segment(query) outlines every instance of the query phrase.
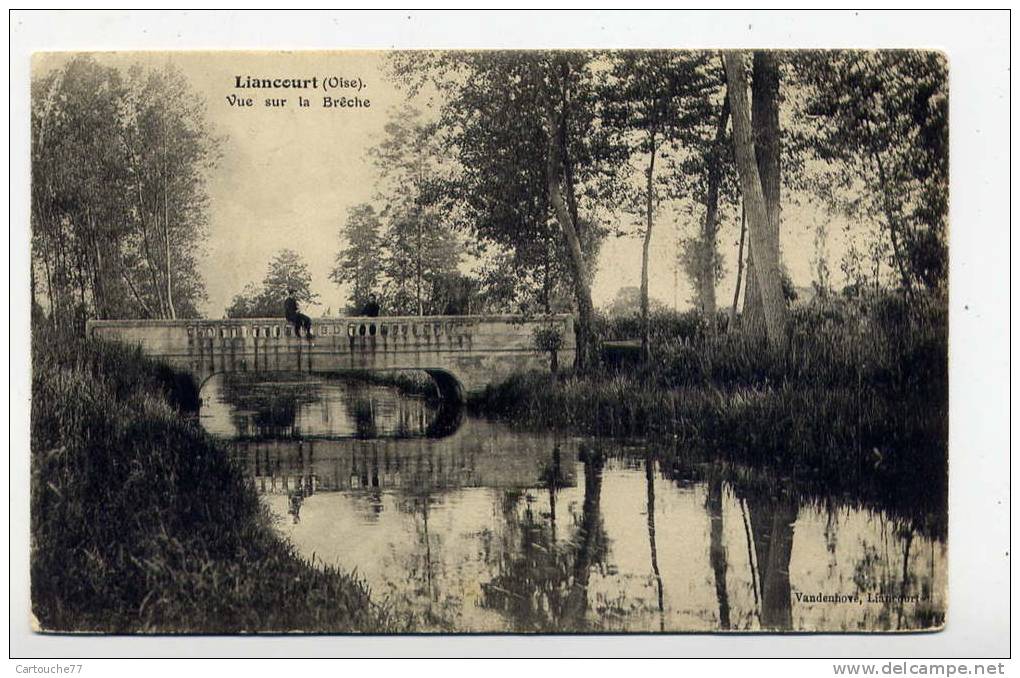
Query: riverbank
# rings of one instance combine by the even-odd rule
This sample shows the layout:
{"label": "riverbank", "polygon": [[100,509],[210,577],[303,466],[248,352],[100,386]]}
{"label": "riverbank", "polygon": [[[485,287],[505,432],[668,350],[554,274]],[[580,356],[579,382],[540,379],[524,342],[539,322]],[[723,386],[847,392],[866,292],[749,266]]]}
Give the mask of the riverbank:
{"label": "riverbank", "polygon": [[[471,400],[470,408],[478,414],[532,426],[558,428],[603,436],[644,437],[711,458],[768,469],[803,486],[819,488],[826,494],[878,504],[944,526],[947,491],[948,427],[947,335],[944,311],[933,305],[925,314],[908,313],[894,300],[879,300],[864,307],[838,302],[797,309],[789,348],[782,356],[749,349],[737,334],[708,333],[685,318],[659,318],[653,326],[653,361],[646,365],[604,366],[585,375],[532,373],[515,377]],[[617,328],[603,326],[603,336],[612,337]]]}
{"label": "riverbank", "polygon": [[142,356],[137,350],[91,340],[47,336],[37,329],[33,353],[31,520],[31,587],[33,611],[42,630],[132,633],[301,631],[305,632],[400,631],[399,622],[372,602],[365,586],[350,575],[320,564],[310,566],[273,532],[268,512],[222,448],[179,410],[193,396],[171,370]]}

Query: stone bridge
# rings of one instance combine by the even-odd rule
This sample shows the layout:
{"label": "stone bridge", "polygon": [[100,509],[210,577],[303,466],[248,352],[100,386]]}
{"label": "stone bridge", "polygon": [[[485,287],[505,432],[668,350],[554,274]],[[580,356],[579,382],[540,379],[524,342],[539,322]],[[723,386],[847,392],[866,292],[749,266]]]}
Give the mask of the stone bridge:
{"label": "stone bridge", "polygon": [[576,353],[572,316],[563,314],[533,317],[511,316],[470,316],[354,317],[313,319],[313,340],[296,337],[290,324],[281,318],[202,320],[90,320],[87,331],[93,336],[141,346],[141,351],[192,375],[199,389],[211,375],[228,372],[289,372],[334,373],[361,371],[424,370],[434,378],[444,399],[458,400],[504,380],[516,372],[551,369],[551,354],[536,349],[534,332],[540,328],[557,328],[563,337],[562,348],[556,353],[559,365],[572,365]]}

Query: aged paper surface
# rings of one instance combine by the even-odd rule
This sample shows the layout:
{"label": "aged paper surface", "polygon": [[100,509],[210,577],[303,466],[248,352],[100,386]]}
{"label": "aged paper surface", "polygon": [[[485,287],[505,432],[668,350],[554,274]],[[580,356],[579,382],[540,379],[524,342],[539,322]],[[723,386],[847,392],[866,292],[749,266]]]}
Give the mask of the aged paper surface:
{"label": "aged paper surface", "polygon": [[139,633],[541,633],[786,631],[885,632],[941,629],[947,612],[948,63],[929,51],[670,51],[54,52],[35,54],[32,64],[32,612],[41,631]]}

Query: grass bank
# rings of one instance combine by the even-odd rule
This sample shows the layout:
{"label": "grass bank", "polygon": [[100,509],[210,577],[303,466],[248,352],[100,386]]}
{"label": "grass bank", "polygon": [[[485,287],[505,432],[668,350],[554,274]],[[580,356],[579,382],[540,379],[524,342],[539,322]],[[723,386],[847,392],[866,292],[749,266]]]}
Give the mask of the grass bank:
{"label": "grass bank", "polygon": [[137,350],[95,341],[36,335],[33,356],[31,519],[31,588],[33,611],[43,629],[52,631],[137,632],[203,632],[220,633],[301,630],[308,632],[380,631],[398,630],[386,611],[373,604],[365,587],[351,576],[328,567],[310,567],[272,531],[269,515],[224,449],[181,413],[178,407],[191,396],[171,370],[142,356]]}
{"label": "grass bank", "polygon": [[[796,482],[821,488],[828,493],[906,509],[913,514],[944,515],[946,506],[948,427],[947,331],[944,305],[928,303],[920,313],[897,298],[884,297],[865,300],[828,299],[794,310],[789,350],[777,356],[748,346],[737,334],[713,333],[687,316],[660,315],[653,322],[653,359],[649,364],[602,368],[585,375],[521,374],[473,399],[470,406],[480,414],[546,427],[556,427],[605,436],[642,436],[669,440],[679,448],[695,449],[719,459],[767,467]],[[631,329],[623,322],[602,320],[603,337],[624,338]]]}

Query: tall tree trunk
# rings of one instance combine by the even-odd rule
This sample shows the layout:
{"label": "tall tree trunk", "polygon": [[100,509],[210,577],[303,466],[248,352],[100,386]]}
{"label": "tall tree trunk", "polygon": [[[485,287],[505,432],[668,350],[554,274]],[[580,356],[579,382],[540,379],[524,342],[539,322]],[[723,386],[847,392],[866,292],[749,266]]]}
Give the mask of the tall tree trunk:
{"label": "tall tree trunk", "polygon": [[707,186],[705,206],[705,218],[702,236],[703,252],[700,292],[700,307],[709,320],[710,328],[714,332],[716,325],[715,319],[716,309],[715,279],[716,273],[719,192],[722,175],[722,164],[723,146],[730,113],[729,98],[724,98],[707,167]]}
{"label": "tall tree trunk", "polygon": [[422,225],[421,214],[419,210],[417,221],[417,241],[415,263],[415,298],[417,314],[420,317],[424,315],[424,311],[422,299],[423,270],[422,253]]}
{"label": "tall tree trunk", "polygon": [[736,327],[736,315],[740,292],[744,265],[744,248],[746,232],[746,214],[742,204],[741,207],[741,223],[738,249],[737,268],[737,274],[732,303],[730,310],[728,327],[732,329]]}
{"label": "tall tree trunk", "polygon": [[785,348],[788,314],[782,291],[778,231],[772,228],[770,215],[766,201],[755,155],[755,148],[746,93],[747,87],[744,69],[744,58],[740,53],[728,52],[724,55],[732,117],[736,160],[742,195],[747,214],[750,249],[755,259],[756,288],[761,298],[764,315],[765,335],[771,349],[778,350]]}
{"label": "tall tree trunk", "polygon": [[551,271],[551,264],[552,254],[551,249],[552,243],[546,241],[544,249],[543,272],[541,298],[541,303],[546,314],[551,314],[551,298],[550,300],[552,282]]}
{"label": "tall tree trunk", "polygon": [[83,260],[83,254],[79,251],[76,256],[77,282],[79,297],[79,307],[74,322],[83,321],[88,317],[88,313],[86,297],[86,281],[85,268]]}
{"label": "tall tree trunk", "polygon": [[169,319],[176,319],[176,312],[173,300],[172,283],[171,250],[169,218],[169,176],[167,156],[168,152],[167,144],[168,140],[165,116],[163,124],[163,225],[165,268],[167,312]]}
{"label": "tall tree trunk", "polygon": [[[126,138],[124,142],[128,150],[129,160],[134,169],[139,224],[141,228],[143,238],[142,242],[144,259],[158,307],[159,317],[166,317],[166,305],[163,298],[162,289],[157,277],[157,270],[158,264],[153,255],[153,250],[146,219],[147,214],[141,176],[141,166],[136,155],[131,149],[130,142]],[[155,204],[152,212],[155,219]]]}
{"label": "tall tree trunk", "polygon": [[579,370],[587,369],[592,365],[594,358],[594,310],[589,285],[587,266],[581,246],[576,225],[570,214],[564,198],[562,183],[563,179],[563,171],[559,145],[557,141],[557,126],[555,112],[547,105],[545,112],[547,137],[547,188],[551,204],[568,250],[574,296],[578,309],[576,365]]}
{"label": "tall tree trunk", "polygon": [[71,257],[64,226],[57,222],[57,244],[55,262],[55,284],[58,313],[58,323],[67,326],[73,324],[73,316],[74,294],[72,275],[73,275]]}
{"label": "tall tree trunk", "polygon": [[564,185],[564,194],[569,214],[575,226],[579,239],[584,240],[583,225],[579,223],[573,164],[569,150],[570,94],[569,65],[565,61],[560,63],[560,76],[562,84],[560,95],[560,108],[558,141],[560,148],[560,156],[563,169]]}
{"label": "tall tree trunk", "polygon": [[49,308],[50,324],[56,327],[57,317],[57,310],[55,294],[53,287],[53,268],[50,263],[50,256],[55,247],[51,241],[52,221],[47,219],[42,208],[37,208],[36,213],[37,225],[33,226],[33,236],[38,244],[33,246],[33,256],[37,254],[43,261],[43,271],[46,281],[46,303]]}
{"label": "tall tree trunk", "polygon": [[150,282],[158,304],[159,317],[166,317],[166,306],[161,286],[158,280],[157,271],[158,263],[153,254],[153,249],[145,217],[146,211],[140,178],[136,182],[138,201],[138,218],[142,231],[144,260],[149,274]]}
{"label": "tall tree trunk", "polygon": [[650,148],[649,163],[646,174],[646,227],[643,240],[640,294],[641,329],[641,358],[647,362],[650,358],[649,285],[649,269],[650,245],[654,221],[654,205],[655,201],[654,174],[656,155],[656,136],[653,130],[649,135]]}
{"label": "tall tree trunk", "polygon": [[48,253],[44,252],[42,256],[44,267],[44,271],[46,282],[46,292],[49,309],[51,325],[55,326],[56,320],[56,309],[54,297],[53,281],[50,262]]}
{"label": "tall tree trunk", "polygon": [[131,293],[138,303],[146,319],[154,317],[153,316],[152,312],[139,293],[132,281],[126,267],[122,263],[121,274]]}
{"label": "tall tree trunk", "polygon": [[[781,214],[780,207],[781,168],[780,159],[780,135],[778,101],[779,97],[779,70],[774,54],[768,51],[755,51],[753,58],[751,120],[756,160],[768,217],[768,238],[775,241],[778,250]],[[766,337],[763,300],[758,279],[761,267],[758,260],[756,245],[752,237],[748,251],[747,278],[742,325],[749,336],[759,338]]]}
{"label": "tall tree trunk", "polygon": [[96,224],[90,206],[86,205],[86,220],[90,251],[90,264],[95,312],[97,319],[103,319],[107,317],[105,285],[103,278],[102,254],[99,242]]}
{"label": "tall tree trunk", "polygon": [[36,258],[30,250],[29,258],[30,262],[30,324],[35,322],[37,311],[40,307],[37,301],[36,265]]}
{"label": "tall tree trunk", "polygon": [[888,222],[891,243],[894,251],[894,256],[900,276],[908,297],[913,298],[913,287],[911,278],[908,273],[900,244],[900,232],[899,221],[896,216],[889,194],[889,189],[883,163],[880,155],[876,150],[872,155],[878,171],[879,181],[881,185],[879,189],[883,197],[882,204]]}

